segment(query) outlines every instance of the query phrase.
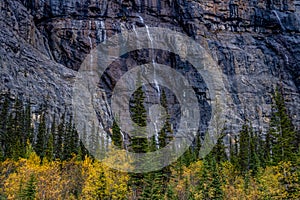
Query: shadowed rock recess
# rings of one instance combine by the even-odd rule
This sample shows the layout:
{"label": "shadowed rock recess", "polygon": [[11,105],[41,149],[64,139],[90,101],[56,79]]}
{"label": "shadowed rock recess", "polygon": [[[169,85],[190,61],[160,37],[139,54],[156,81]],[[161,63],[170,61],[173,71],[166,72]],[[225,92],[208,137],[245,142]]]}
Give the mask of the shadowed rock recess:
{"label": "shadowed rock recess", "polygon": [[[9,91],[14,94],[19,94],[31,99],[32,104],[36,106],[48,98],[52,113],[61,113],[66,108],[71,107],[72,84],[82,62],[91,49],[113,35],[140,27],[162,27],[181,32],[192,38],[207,50],[223,73],[226,90],[231,103],[227,107],[226,114],[229,130],[239,130],[245,119],[250,120],[255,128],[265,131],[270,118],[272,94],[276,85],[281,85],[288,109],[295,125],[300,126],[300,0],[204,0],[200,1],[174,0],[132,0],[128,1],[84,0],[0,0],[1,13],[0,44],[0,79],[1,94]],[[106,89],[98,100],[97,105],[99,110],[98,114],[103,127],[109,127],[112,121],[111,112],[109,106],[109,94],[114,84],[107,76],[103,82]],[[177,57],[166,52],[154,51],[156,62],[168,65],[175,69],[182,70],[191,68]],[[205,99],[200,104],[201,109],[208,113],[210,109],[206,85],[198,76],[187,75],[191,80],[199,99]],[[119,59],[117,63],[131,63],[132,59],[141,64],[151,62],[150,53],[141,49]],[[168,102],[174,104],[169,108],[175,124],[178,113],[178,107],[171,91],[166,90]],[[210,115],[201,114],[204,124],[209,121]],[[148,91],[150,96],[155,93],[149,86]],[[116,77],[122,72],[114,71]]]}

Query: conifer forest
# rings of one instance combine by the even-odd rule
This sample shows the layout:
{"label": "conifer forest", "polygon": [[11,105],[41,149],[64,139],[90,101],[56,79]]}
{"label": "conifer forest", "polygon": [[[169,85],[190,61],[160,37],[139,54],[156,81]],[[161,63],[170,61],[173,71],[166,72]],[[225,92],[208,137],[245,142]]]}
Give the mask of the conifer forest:
{"label": "conifer forest", "polygon": [[[175,162],[158,171],[138,174],[121,172],[108,168],[92,156],[84,146],[79,138],[71,117],[67,118],[64,113],[58,118],[49,115],[47,111],[47,104],[43,104],[38,113],[32,113],[29,101],[18,98],[11,99],[9,94],[1,96],[1,141],[1,157],[0,170],[1,186],[0,194],[1,199],[179,199],[300,199],[300,166],[299,135],[292,123],[286,109],[284,100],[279,90],[274,92],[272,108],[273,112],[266,135],[253,131],[250,121],[246,121],[239,133],[226,134],[221,135],[213,149],[205,158],[199,159],[197,151],[204,142],[199,139]],[[134,119],[140,124],[145,123],[145,110],[143,106],[144,94],[141,86],[135,96],[133,105]],[[130,150],[137,152],[146,152],[155,150],[157,147],[154,139],[135,139],[130,142]],[[172,129],[167,121],[160,133],[159,144],[163,146],[171,139]],[[123,143],[118,124],[114,123],[112,129],[112,138],[114,145],[122,147]],[[230,145],[224,145],[224,137],[230,137]],[[161,100],[164,107],[165,99],[163,94]],[[128,165],[132,163],[122,163]]]}

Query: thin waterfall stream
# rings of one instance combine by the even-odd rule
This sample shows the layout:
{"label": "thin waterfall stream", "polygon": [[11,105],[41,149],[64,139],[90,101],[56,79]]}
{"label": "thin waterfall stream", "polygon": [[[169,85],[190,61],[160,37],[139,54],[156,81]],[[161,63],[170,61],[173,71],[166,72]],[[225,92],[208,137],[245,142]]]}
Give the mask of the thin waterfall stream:
{"label": "thin waterfall stream", "polygon": [[[153,73],[154,73],[153,76],[154,81],[155,89],[156,90],[158,95],[158,99],[160,100],[160,90],[159,85],[157,81],[156,70],[155,71],[156,63],[154,57],[153,49],[154,49],[153,43],[153,39],[152,38],[149,30],[149,26],[144,23],[144,19],[139,15],[138,16],[139,18],[141,23],[144,24],[145,28],[146,28],[147,36],[150,42],[150,46],[151,50],[150,49],[152,61]],[[159,130],[158,129],[158,125],[157,125],[159,118],[158,120],[157,116],[156,114],[154,120],[153,118],[154,132],[154,136],[156,144],[156,147],[159,148],[159,143],[158,139],[159,135],[158,134]],[[152,116],[151,109],[149,109],[150,115],[151,116]],[[134,31],[136,31],[135,28]],[[137,32],[136,33],[137,35]]]}

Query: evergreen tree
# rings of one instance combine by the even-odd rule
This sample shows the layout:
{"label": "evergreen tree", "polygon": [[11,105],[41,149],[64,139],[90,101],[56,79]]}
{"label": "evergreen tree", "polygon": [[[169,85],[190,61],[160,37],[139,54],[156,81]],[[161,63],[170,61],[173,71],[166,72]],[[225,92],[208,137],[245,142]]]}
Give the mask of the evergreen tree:
{"label": "evergreen tree", "polygon": [[166,94],[164,89],[163,88],[162,93],[160,99],[161,106],[165,108],[166,114],[165,119],[165,123],[159,134],[159,146],[160,148],[164,148],[169,142],[173,140],[173,131],[171,125],[170,119],[170,115],[168,112],[168,107]]}
{"label": "evergreen tree", "polygon": [[65,126],[66,128],[64,132],[63,139],[63,154],[62,156],[64,160],[66,160],[70,158],[71,158],[72,148],[72,139],[73,141],[72,134],[73,128],[72,121],[72,117],[70,117],[69,121]]}
{"label": "evergreen tree", "polygon": [[239,140],[239,152],[238,156],[239,160],[239,168],[240,170],[243,174],[249,170],[250,166],[250,143],[249,126],[245,124],[244,124],[240,133]]}
{"label": "evergreen tree", "polygon": [[38,129],[36,141],[35,146],[35,148],[34,148],[37,154],[38,155],[42,158],[43,158],[45,154],[46,138],[47,131],[46,124],[45,113],[43,112],[40,116]]}
{"label": "evergreen tree", "polygon": [[24,144],[26,144],[28,139],[32,144],[34,135],[33,129],[34,131],[32,124],[32,117],[30,101],[29,100],[26,104],[24,114],[24,141],[23,139]]}
{"label": "evergreen tree", "polygon": [[219,171],[218,166],[214,157],[213,157],[210,162],[211,167],[210,172],[211,170],[212,181],[210,186],[212,189],[213,193],[211,198],[214,199],[219,199],[219,200],[223,199],[223,194],[224,196],[222,189],[222,183],[221,179],[219,175]]}
{"label": "evergreen tree", "polygon": [[200,173],[199,176],[199,184],[197,186],[197,191],[201,191],[201,198],[204,199],[210,199],[209,182],[208,184],[209,178],[209,163],[207,159],[204,159],[203,162],[203,168]]}
{"label": "evergreen tree", "polygon": [[36,179],[34,175],[35,174],[31,174],[29,180],[26,185],[25,189],[22,191],[21,196],[20,194],[21,199],[28,200],[32,200],[36,199],[35,196],[37,191],[36,190]]}
{"label": "evergreen tree", "polygon": [[82,141],[79,141],[78,152],[78,156],[77,156],[79,160],[84,160],[86,156],[89,156],[87,155],[91,156],[89,153],[89,152],[85,146]]}
{"label": "evergreen tree", "polygon": [[112,132],[112,140],[113,144],[119,148],[122,148],[123,146],[122,136],[120,131],[121,131],[116,121],[116,120],[113,121]]}
{"label": "evergreen tree", "polygon": [[141,199],[151,199],[156,200],[154,199],[160,200],[158,199],[163,199],[165,189],[164,187],[166,186],[163,182],[161,171],[156,171],[158,172],[151,172],[144,174],[143,191],[141,197]]}
{"label": "evergreen tree", "polygon": [[230,161],[233,165],[233,166],[237,167],[238,165],[238,140],[236,135],[232,136],[230,136],[230,141],[229,145],[231,146],[229,146],[230,150],[229,155],[230,153]]}
{"label": "evergreen tree", "polygon": [[251,125],[250,128],[250,153],[249,164],[249,168],[254,176],[258,171],[259,166],[260,168],[260,162],[258,152],[259,151],[258,147],[259,143],[259,139],[258,139],[257,135],[254,135],[254,132]]}
{"label": "evergreen tree", "polygon": [[79,135],[77,130],[76,129],[75,125],[73,123],[71,138],[71,151],[73,154],[77,154],[78,153],[79,143]]}
{"label": "evergreen tree", "polygon": [[131,145],[130,145],[133,152],[138,153],[144,153],[149,151],[148,140],[146,133],[147,117],[147,112],[144,105],[145,96],[141,83],[140,75],[137,82],[138,89],[134,92],[133,96],[130,101],[130,106],[131,118],[133,122],[135,122],[133,131],[131,134]]}
{"label": "evergreen tree", "polygon": [[174,190],[174,187],[172,185],[168,185],[167,187],[167,191],[165,196],[166,198],[164,199],[170,200],[168,199],[172,200],[170,199],[174,200],[178,200],[178,198]]}
{"label": "evergreen tree", "polygon": [[60,122],[57,128],[56,134],[54,136],[54,150],[55,158],[62,159],[63,157],[62,153],[63,149],[63,136],[65,132],[65,114],[63,114],[61,118]]}
{"label": "evergreen tree", "polygon": [[228,159],[227,158],[227,157],[224,144],[223,140],[225,136],[225,134],[221,134],[221,136],[217,139],[217,143],[216,144],[211,152],[212,156],[214,157],[217,163],[220,163]]}
{"label": "evergreen tree", "polygon": [[56,119],[55,115],[54,115],[49,135],[46,149],[46,156],[49,161],[52,161],[54,158],[54,140],[56,133]]}
{"label": "evergreen tree", "polygon": [[291,120],[288,115],[283,96],[280,92],[278,88],[277,88],[274,95],[273,99],[274,101],[272,111],[273,109],[268,136],[271,144],[271,161],[274,165],[282,161],[295,161],[296,143],[296,133]]}
{"label": "evergreen tree", "polygon": [[[137,84],[137,89],[134,93],[132,98],[130,100],[130,106],[131,118],[134,123],[135,121],[133,133],[129,134],[131,135],[130,142],[131,142],[130,146],[130,150],[136,153],[145,153],[149,151],[149,147],[148,138],[146,134],[147,114],[144,104],[145,95],[142,87],[140,74],[138,77]],[[140,173],[135,173],[137,174],[131,174],[131,178],[130,180],[135,196],[140,197],[142,193],[144,180],[143,181],[144,175]],[[137,160],[132,164],[137,165],[138,165],[146,163],[146,161],[141,160]]]}
{"label": "evergreen tree", "polygon": [[7,131],[8,126],[9,112],[10,103],[9,96],[7,93],[5,96],[4,94],[4,100],[3,104],[0,98],[1,105],[0,103],[0,106],[1,110],[0,115],[0,148],[1,156],[3,160],[7,157],[9,144],[8,145],[9,138],[8,129]]}
{"label": "evergreen tree", "polygon": [[4,97],[4,101],[1,105],[1,109],[0,118],[1,122],[0,123],[0,130],[4,130],[5,129],[5,125],[6,125],[9,114],[10,103],[9,96],[7,93]]}
{"label": "evergreen tree", "polygon": [[4,142],[4,154],[5,158],[13,158],[13,149],[16,142],[15,140],[14,129],[14,120],[13,113],[9,113],[9,114],[6,127]]}
{"label": "evergreen tree", "polygon": [[[99,153],[100,147],[100,138],[98,134],[98,130],[94,122],[94,120],[92,123],[91,132],[88,139],[88,144],[90,152],[93,155],[97,155],[95,154]],[[102,147],[104,147],[104,145],[102,142]]]}
{"label": "evergreen tree", "polygon": [[11,132],[14,146],[12,151],[13,153],[13,158],[17,160],[18,159],[25,156],[25,144],[26,144],[24,140],[24,124],[23,126],[24,118],[24,110],[23,103],[20,98],[16,98],[16,101],[14,105],[14,115],[13,132]]}
{"label": "evergreen tree", "polygon": [[271,164],[271,144],[272,146],[271,141],[272,143],[271,138],[272,140],[271,136],[272,138],[271,133],[271,129],[266,133],[264,147],[263,149],[264,153],[264,161],[266,164],[267,165]]}

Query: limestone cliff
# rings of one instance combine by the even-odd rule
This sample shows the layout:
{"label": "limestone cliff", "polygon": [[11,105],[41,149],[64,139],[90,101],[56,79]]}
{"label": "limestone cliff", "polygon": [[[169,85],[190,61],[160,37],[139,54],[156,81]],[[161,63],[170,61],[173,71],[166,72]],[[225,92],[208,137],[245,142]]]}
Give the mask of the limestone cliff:
{"label": "limestone cliff", "polygon": [[[300,0],[204,0],[200,1],[172,0],[135,0],[125,1],[115,0],[111,1],[99,0],[2,0],[0,4],[1,12],[0,46],[1,66],[1,91],[9,89],[15,93],[23,93],[33,99],[33,103],[37,105],[41,98],[49,98],[56,110],[64,109],[65,105],[70,105],[70,93],[72,81],[82,62],[90,50],[109,37],[123,31],[132,31],[136,27],[164,27],[184,33],[192,38],[206,48],[226,77],[224,81],[231,100],[233,104],[229,106],[228,114],[233,128],[239,128],[245,119],[251,120],[256,128],[265,130],[269,117],[271,106],[271,94],[275,86],[280,83],[283,87],[284,95],[291,115],[295,124],[300,125]],[[105,107],[102,112],[109,112]],[[109,121],[109,116],[103,121]]]}

